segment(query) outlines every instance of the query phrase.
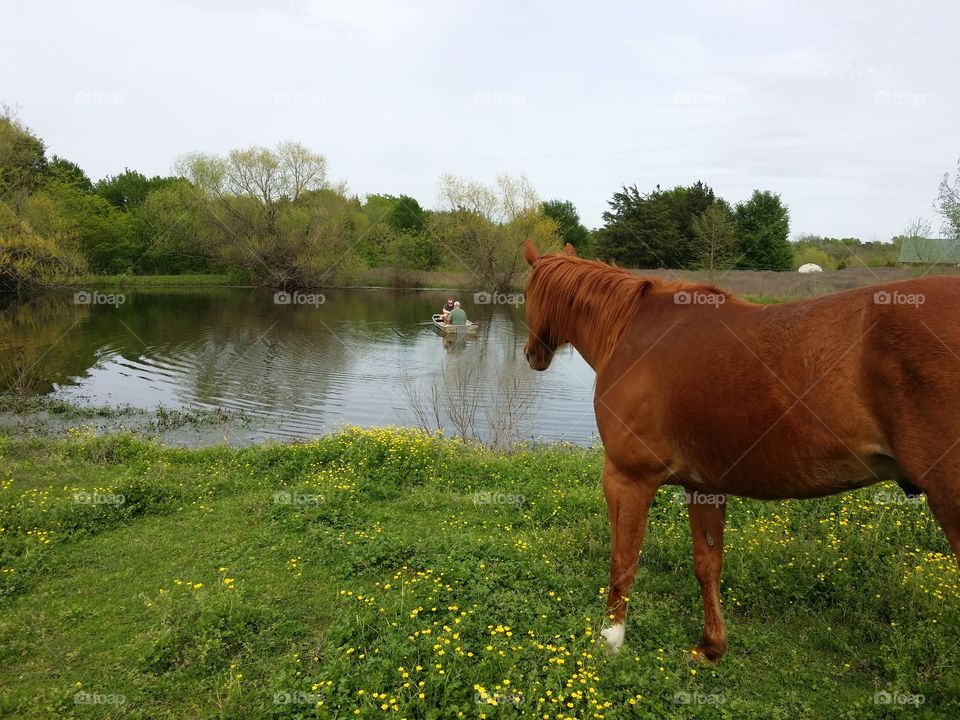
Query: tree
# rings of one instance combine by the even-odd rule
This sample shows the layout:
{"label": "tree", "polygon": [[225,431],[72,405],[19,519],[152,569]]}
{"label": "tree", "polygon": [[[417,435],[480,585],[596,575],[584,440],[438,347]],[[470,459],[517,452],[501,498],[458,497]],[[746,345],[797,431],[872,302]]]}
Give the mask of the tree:
{"label": "tree", "polygon": [[87,175],[76,163],[54,155],[47,165],[46,172],[47,181],[58,182],[72,186],[84,193],[89,193],[93,191],[93,184]]}
{"label": "tree", "polygon": [[544,201],[541,206],[543,214],[557,221],[562,242],[571,244],[576,249],[581,252],[586,249],[590,235],[589,230],[582,224],[575,206],[570,200],[558,200]]}
{"label": "tree", "polygon": [[749,200],[737,204],[735,211],[737,235],[741,255],[740,266],[745,269],[758,270],[789,270],[792,266],[792,251],[788,240],[789,232],[789,210],[782,203],[779,195],[768,191],[755,190]]}
{"label": "tree", "polygon": [[407,275],[403,275],[403,271],[434,269],[441,261],[441,250],[435,238],[426,231],[427,214],[414,198],[404,195],[399,196],[375,194],[369,194],[361,207],[361,211],[370,225],[361,231],[362,239],[358,242],[357,250],[369,266],[388,266],[397,271],[393,278],[402,285],[412,279]]}
{"label": "tree", "polygon": [[449,211],[474,213],[493,223],[508,223],[521,214],[539,208],[540,200],[525,174],[514,177],[507,174],[500,174],[493,185],[489,185],[448,174],[441,176],[440,185],[441,204]]}
{"label": "tree", "polygon": [[493,291],[506,290],[523,266],[522,243],[529,237],[543,249],[560,249],[559,227],[556,221],[543,214],[540,201],[526,176],[500,175],[493,186],[448,175],[441,177],[440,195],[445,211],[432,214],[429,224],[430,231],[447,250],[454,264],[464,267]]}
{"label": "tree", "polygon": [[327,162],[324,156],[310,151],[299,143],[281,142],[274,149],[258,146],[231,150],[226,157],[209,154],[195,153],[182,156],[174,166],[178,174],[189,179],[204,192],[217,197],[230,196],[251,198],[272,211],[280,200],[296,202],[305,191],[325,188]]}
{"label": "tree", "polygon": [[399,233],[395,229],[390,222],[397,200],[394,196],[387,195],[372,194],[367,196],[360,208],[363,226],[359,228],[359,239],[356,249],[368,266],[381,266],[394,264],[387,257],[387,249],[394,241]]}
{"label": "tree", "polygon": [[92,183],[80,167],[73,162],[57,156],[47,161],[44,142],[35,136],[5,106],[0,113],[0,200],[4,205],[3,272],[7,286],[17,291],[32,285],[49,284],[52,278],[81,266],[81,255],[98,271],[114,272],[124,270],[130,259],[128,229],[123,220],[112,216],[110,206],[92,194]]}
{"label": "tree", "polygon": [[288,141],[279,143],[276,150],[280,172],[281,193],[294,202],[298,200],[301,194],[305,191],[324,187],[326,183],[327,162],[324,156],[310,151],[302,144]]}
{"label": "tree", "polygon": [[634,185],[614,194],[613,199],[608,202],[610,209],[603,214],[605,226],[596,233],[596,253],[598,257],[629,266],[646,268],[673,267],[683,241],[678,227],[673,209],[659,188],[642,196]]}
{"label": "tree", "polygon": [[427,212],[423,209],[415,198],[402,194],[396,199],[388,218],[389,224],[396,230],[403,232],[418,234],[426,232]]}
{"label": "tree", "polygon": [[694,232],[694,221],[713,205],[721,201],[710,187],[700,180],[689,186],[677,186],[664,192],[658,184],[653,191],[641,195],[635,186],[621,188],[609,203],[611,209],[603,214],[605,226],[594,234],[597,256],[634,266],[671,268],[690,267],[698,264],[701,242]]}
{"label": "tree", "polygon": [[941,230],[942,236],[960,239],[960,160],[958,160],[957,171],[951,184],[949,172],[944,175],[940,184],[938,197],[935,203],[935,208],[943,219]]}
{"label": "tree", "polygon": [[670,267],[688,267],[699,262],[699,240],[693,228],[693,222],[718,201],[712,188],[699,180],[688,187],[678,186],[661,194],[658,201],[666,203],[669,208],[681,237],[681,242],[674,248],[669,249],[666,259]]}
{"label": "tree", "polygon": [[59,243],[78,248],[94,272],[105,273],[129,272],[138,257],[128,217],[97,195],[86,193],[73,185],[53,180],[28,197],[23,204],[21,218],[34,233]]}
{"label": "tree", "polygon": [[384,194],[368,194],[361,210],[374,222],[381,222],[386,224],[396,231],[417,234],[425,231],[427,214],[415,199],[406,195],[396,196]]}
{"label": "tree", "polygon": [[207,223],[205,213],[195,203],[196,192],[186,180],[178,178],[172,180],[166,179],[148,192],[138,204],[133,197],[125,191],[116,196],[130,216],[136,252],[136,266],[139,271],[159,274],[204,273],[214,269],[213,236],[219,236],[219,231]]}
{"label": "tree", "polygon": [[149,179],[139,172],[125,168],[123,173],[113,176],[109,176],[98,181],[93,190],[116,208],[129,211],[141,205],[146,199],[150,193],[158,189],[180,182],[181,178],[155,176]]}
{"label": "tree", "polygon": [[359,210],[359,202],[349,201],[339,192],[326,189],[326,159],[297,143],[284,142],[271,149],[257,146],[232,150],[226,157],[197,153],[182,156],[175,165],[177,173],[190,181],[195,190],[192,202],[206,217],[210,252],[265,284],[276,287],[297,287],[332,281],[331,270],[335,268],[345,271],[356,266],[356,255],[350,243],[366,222]]}
{"label": "tree", "polygon": [[29,194],[39,186],[46,174],[47,164],[45,143],[16,119],[14,111],[6,105],[0,105],[0,200],[6,201],[15,212],[19,212],[20,206]]}
{"label": "tree", "polygon": [[708,206],[702,213],[694,218],[691,224],[691,231],[694,237],[694,248],[695,258],[692,268],[710,271],[711,275],[715,272],[728,270],[735,266],[738,258],[738,250],[735,221],[729,206],[721,201]]}
{"label": "tree", "polygon": [[12,292],[20,294],[26,290],[60,284],[67,278],[83,271],[85,267],[83,260],[77,253],[51,238],[41,237],[31,230],[13,211],[6,203],[0,202],[0,292]]}

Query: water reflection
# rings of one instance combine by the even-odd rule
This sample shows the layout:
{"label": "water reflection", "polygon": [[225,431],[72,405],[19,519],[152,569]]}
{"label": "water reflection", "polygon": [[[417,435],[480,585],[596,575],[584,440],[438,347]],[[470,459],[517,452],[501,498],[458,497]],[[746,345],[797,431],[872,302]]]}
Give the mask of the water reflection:
{"label": "water reflection", "polygon": [[[38,297],[22,303],[0,299],[0,388],[33,391],[88,404],[126,404],[150,410],[158,405],[181,409],[220,407],[244,412],[253,418],[249,439],[312,437],[342,425],[419,424],[411,403],[410,388],[429,388],[457,382],[477,404],[474,426],[478,435],[496,435],[506,395],[530,405],[533,411],[515,428],[519,436],[588,443],[596,431],[592,413],[592,371],[574,351],[559,352],[550,370],[542,374],[531,372],[521,358],[526,336],[522,308],[471,304],[469,295],[462,299],[470,319],[479,323],[479,332],[468,336],[440,336],[428,322],[448,293],[436,291],[328,291],[323,305],[276,305],[270,293],[241,289],[133,291],[120,306],[76,304],[72,293]],[[444,429],[455,430],[448,417]]]}

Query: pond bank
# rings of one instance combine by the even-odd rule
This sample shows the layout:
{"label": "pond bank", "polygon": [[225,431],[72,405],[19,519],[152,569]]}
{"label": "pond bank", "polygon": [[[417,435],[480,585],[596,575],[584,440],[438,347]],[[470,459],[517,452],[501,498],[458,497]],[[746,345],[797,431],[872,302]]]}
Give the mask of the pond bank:
{"label": "pond bank", "polygon": [[71,436],[95,437],[120,433],[130,433],[142,439],[153,441],[172,447],[201,447],[213,445],[235,446],[249,444],[245,434],[250,424],[250,417],[242,411],[230,411],[220,408],[211,409],[179,410],[160,405],[150,410],[125,405],[115,406],[81,405],[46,396],[19,398],[9,395],[0,395],[0,434],[19,439],[36,438],[56,439]]}
{"label": "pond bank", "polygon": [[[652,269],[631,269],[638,275],[684,279],[695,282],[713,283],[747,299],[764,302],[798,299],[929,274],[929,268],[901,266],[876,268],[862,267],[808,274],[794,272],[750,271],[739,270],[710,273],[702,271]],[[460,292],[491,291],[471,273],[451,271],[398,271],[392,268],[372,268],[364,272],[348,289],[395,290],[438,290]],[[70,287],[111,288],[122,287],[137,288],[160,287],[253,287],[238,282],[227,275],[212,275],[114,276],[95,275],[78,277],[68,283]],[[523,291],[526,273],[520,273],[507,291]],[[945,266],[937,268],[936,274],[957,274],[960,269]]]}

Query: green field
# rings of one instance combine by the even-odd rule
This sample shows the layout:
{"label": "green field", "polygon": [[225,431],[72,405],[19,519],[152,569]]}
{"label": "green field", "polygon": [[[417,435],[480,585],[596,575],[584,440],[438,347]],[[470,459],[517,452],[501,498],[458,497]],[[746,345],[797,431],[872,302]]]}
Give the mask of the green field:
{"label": "green field", "polygon": [[905,503],[893,484],[817,501],[778,503],[730,501],[723,594],[731,651],[716,667],[691,663],[689,652],[700,637],[701,610],[683,505],[671,487],[660,491],[635,585],[624,651],[612,658],[597,649],[607,574],[608,528],[599,480],[600,451],[561,447],[524,449],[505,456],[412,431],[352,429],[305,444],[198,450],[167,449],[125,436],[94,437],[75,430],[65,440],[0,438],[0,714],[11,717],[258,718],[657,718],[664,717],[791,718],[959,717],[960,701],[958,569],[944,538],[924,503]]}

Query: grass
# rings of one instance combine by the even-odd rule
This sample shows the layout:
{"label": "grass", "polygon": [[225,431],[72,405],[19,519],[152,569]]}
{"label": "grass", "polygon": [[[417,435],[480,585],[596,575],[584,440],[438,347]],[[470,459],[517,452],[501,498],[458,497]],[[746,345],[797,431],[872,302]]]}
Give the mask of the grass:
{"label": "grass", "polygon": [[[121,288],[147,289],[152,288],[237,287],[251,287],[250,282],[232,277],[228,274],[141,275],[119,274],[115,275],[82,275],[67,280],[65,284],[71,287],[104,289]],[[476,278],[468,273],[452,271],[414,271],[398,275],[395,271],[387,268],[372,268],[358,278],[356,285],[360,287],[433,289],[472,288],[477,284]]]}
{"label": "grass", "polygon": [[[157,288],[232,287],[250,287],[249,282],[234,278],[227,274],[140,275],[119,274],[115,275],[87,275],[77,276],[66,281],[66,286],[89,289],[132,288],[136,289]],[[363,274],[359,279],[358,285],[362,287],[437,289],[466,288],[476,286],[476,280],[470,273],[442,271],[417,271],[398,276],[394,271],[382,268],[374,268]]]}
{"label": "grass", "polygon": [[349,429],[305,444],[187,450],[165,448],[122,435],[95,437],[76,431],[64,440],[0,438],[0,715],[20,717],[243,718],[657,718],[662,717],[797,718],[956,717],[960,707],[957,631],[960,612],[957,566],[926,505],[902,503],[894,485],[814,501],[778,503],[731,500],[723,594],[731,641],[730,654],[716,667],[691,664],[689,651],[700,637],[701,610],[682,503],[670,487],[660,490],[633,593],[624,652],[608,658],[594,646],[602,623],[609,532],[599,483],[600,451],[563,447],[520,449],[507,456],[410,431]]}
{"label": "grass", "polygon": [[[923,273],[925,269],[916,267],[874,268],[860,267],[805,275],[794,272],[752,271],[732,271],[713,276],[707,273],[681,270],[635,270],[639,274],[673,278],[678,277],[692,281],[715,283],[740,297],[765,304],[809,297],[913,277]],[[369,268],[356,281],[357,287],[435,289],[439,290],[458,289],[463,292],[488,289],[471,273],[453,270],[415,271],[398,272],[390,268]],[[250,286],[246,282],[224,274],[166,275],[83,275],[68,281],[70,286],[86,289],[130,288],[134,289]],[[514,280],[511,291],[522,291],[526,273],[520,272]],[[954,272],[950,267],[939,267],[936,272],[940,274]]]}
{"label": "grass", "polygon": [[121,274],[119,275],[88,275],[78,276],[69,280],[67,284],[74,287],[91,288],[105,288],[128,287],[140,288],[159,287],[210,287],[235,285],[228,275],[222,274],[147,275],[133,275]]}
{"label": "grass", "polygon": [[765,295],[746,295],[743,299],[749,302],[766,305],[777,304],[784,302],[783,298]]}
{"label": "grass", "polygon": [[[794,272],[754,271],[732,271],[715,274],[683,270],[641,269],[634,272],[644,275],[680,278],[696,282],[715,283],[741,297],[765,304],[816,296],[839,291],[910,278],[927,272],[927,268],[902,266],[878,268],[858,267],[805,275]],[[378,267],[366,269],[357,280],[357,286],[382,288],[457,289],[461,291],[488,290],[473,274],[453,269],[442,269],[430,271],[398,271],[391,268]],[[68,281],[68,285],[83,289],[199,287],[249,286],[246,282],[225,274],[162,275],[122,275],[83,275]],[[526,273],[520,272],[514,279],[512,291],[523,291]],[[951,273],[955,270],[945,266],[936,268],[938,274]]]}

